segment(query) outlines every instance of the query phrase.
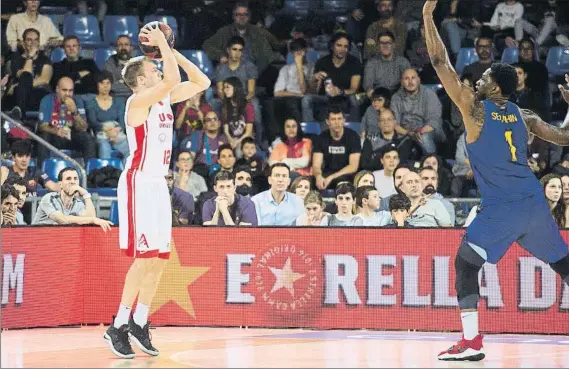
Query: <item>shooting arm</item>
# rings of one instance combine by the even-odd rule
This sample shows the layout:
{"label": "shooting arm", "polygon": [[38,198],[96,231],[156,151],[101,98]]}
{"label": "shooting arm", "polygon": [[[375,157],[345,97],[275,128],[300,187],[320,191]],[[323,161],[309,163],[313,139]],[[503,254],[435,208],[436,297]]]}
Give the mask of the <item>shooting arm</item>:
{"label": "shooting arm", "polygon": [[204,91],[210,87],[211,83],[210,79],[193,63],[176,50],[173,50],[173,54],[178,65],[185,71],[188,76],[188,81],[181,83],[174,87],[171,93],[171,103],[174,103],[187,100],[189,98],[194,96],[200,92]]}

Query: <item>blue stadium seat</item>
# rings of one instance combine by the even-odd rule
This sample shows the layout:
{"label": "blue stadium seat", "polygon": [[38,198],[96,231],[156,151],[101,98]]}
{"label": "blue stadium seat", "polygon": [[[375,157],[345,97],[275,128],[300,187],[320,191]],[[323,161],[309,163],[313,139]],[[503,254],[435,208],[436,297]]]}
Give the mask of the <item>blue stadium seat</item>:
{"label": "blue stadium seat", "polygon": [[123,165],[121,160],[116,158],[103,159],[93,158],[92,158],[87,161],[86,170],[87,174],[91,173],[92,170],[102,168],[107,166],[111,166],[121,170],[123,169]]}
{"label": "blue stadium seat", "polygon": [[438,93],[439,91],[443,89],[443,85],[441,84],[424,84],[423,86],[427,87],[428,88],[433,90]]}
{"label": "blue stadium seat", "polygon": [[29,163],[29,167],[33,167],[32,168],[36,167],[36,160],[35,158],[31,158]]}
{"label": "blue stadium seat", "polygon": [[205,74],[210,78],[214,77],[213,76],[214,70],[213,65],[211,61],[205,52],[201,50],[180,50],[180,53],[191,61]]}
{"label": "blue stadium seat", "polygon": [[[318,51],[314,50],[308,50],[306,54],[306,61],[310,63],[316,63],[319,58],[320,58],[320,54]],[[291,52],[290,54],[290,51],[287,55],[287,64],[291,64],[294,62],[294,58]]]}
{"label": "blue stadium seat", "polygon": [[117,188],[110,188],[104,187],[106,188],[89,188],[89,192],[93,194],[94,193],[98,194],[99,196],[110,197],[116,197],[117,195]]}
{"label": "blue stadium seat", "polygon": [[115,149],[111,150],[110,158],[111,156],[111,158],[115,158],[122,159],[122,154],[117,150],[113,150]]}
{"label": "blue stadium seat", "polygon": [[351,129],[357,133],[360,134],[361,132],[361,123],[359,122],[345,122],[344,125],[345,128],[347,128]]}
{"label": "blue stadium seat", "polygon": [[475,48],[461,48],[458,55],[455,68],[457,73],[459,76],[462,74],[464,67],[475,62],[479,60],[479,58],[476,52]]}
{"label": "blue stadium seat", "polygon": [[118,225],[119,223],[118,206],[118,202],[119,201],[115,200],[111,203],[109,219],[114,225]]}
{"label": "blue stadium seat", "polygon": [[51,62],[54,63],[62,61],[66,56],[64,51],[63,48],[57,47],[58,48],[54,48],[51,52],[50,57]]}
{"label": "blue stadium seat", "polygon": [[96,47],[100,47],[104,46],[101,37],[98,20],[94,15],[87,15],[67,14],[64,19],[63,32],[64,36],[73,35],[77,36],[81,42],[81,46]]}
{"label": "blue stadium seat", "polygon": [[546,66],[550,74],[554,76],[562,76],[567,73],[569,73],[569,47],[553,47],[549,49],[546,61]]}
{"label": "blue stadium seat", "polygon": [[50,177],[54,181],[58,181],[58,175],[60,171],[66,167],[73,166],[72,164],[62,159],[51,158],[49,159],[45,159],[42,165],[42,171]]}
{"label": "blue stadium seat", "polygon": [[307,134],[320,135],[321,133],[320,123],[318,122],[304,122],[300,123],[303,133]]}
{"label": "blue stadium seat", "polygon": [[516,47],[513,48],[509,47],[504,49],[501,60],[502,63],[513,64],[518,63],[519,59],[519,49]]}
{"label": "blue stadium seat", "polygon": [[93,58],[98,68],[101,70],[103,69],[105,63],[111,55],[116,54],[116,50],[108,48],[96,48],[94,52],[94,58]]}
{"label": "blue stadium seat", "polygon": [[39,9],[40,14],[48,15],[49,14],[67,14],[70,10],[68,7],[64,6],[50,6],[42,5]]}
{"label": "blue stadium seat", "polygon": [[108,15],[104,17],[103,24],[103,33],[105,42],[110,45],[114,45],[119,35],[127,35],[130,39],[133,45],[138,45],[138,35],[139,31],[138,22],[138,16],[133,16]]}
{"label": "blue stadium seat", "polygon": [[178,26],[177,21],[175,17],[171,16],[160,15],[152,14],[153,15],[148,15],[144,17],[144,24],[146,24],[150,22],[157,21],[164,23],[170,26],[171,27],[175,37],[176,43],[177,44],[179,43],[178,38],[180,35],[178,31]]}
{"label": "blue stadium seat", "polygon": [[58,30],[59,30],[59,24],[57,18],[57,14],[45,14],[53,23]]}

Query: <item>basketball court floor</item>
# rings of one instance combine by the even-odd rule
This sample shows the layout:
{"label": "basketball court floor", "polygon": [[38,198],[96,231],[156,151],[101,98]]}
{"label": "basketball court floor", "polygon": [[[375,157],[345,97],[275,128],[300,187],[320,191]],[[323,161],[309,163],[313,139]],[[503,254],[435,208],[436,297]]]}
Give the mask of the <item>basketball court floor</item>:
{"label": "basketball court floor", "polygon": [[460,335],[456,333],[388,332],[359,330],[353,331],[342,330],[324,331],[285,329],[205,328],[183,327],[160,327],[151,330],[154,345],[161,350],[160,356],[152,358],[135,349],[137,356],[134,360],[118,359],[111,353],[102,337],[106,327],[93,327],[15,330],[3,331],[1,337],[1,367],[76,367],[123,368],[162,367],[174,368],[235,367],[273,368],[282,367],[393,367],[489,368],[504,367],[528,367],[569,368],[569,336],[491,335],[485,337],[486,360],[479,362],[444,362],[436,360],[437,353],[453,344]]}

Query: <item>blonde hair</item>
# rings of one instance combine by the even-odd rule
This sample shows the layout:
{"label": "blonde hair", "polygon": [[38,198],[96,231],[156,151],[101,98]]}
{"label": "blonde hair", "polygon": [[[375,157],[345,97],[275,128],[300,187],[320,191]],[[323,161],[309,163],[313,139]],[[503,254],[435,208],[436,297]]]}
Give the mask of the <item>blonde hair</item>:
{"label": "blonde hair", "polygon": [[[357,188],[360,181],[364,176],[369,174],[370,175],[373,177],[373,172],[372,172],[368,170],[361,170],[355,175],[353,184],[355,188]],[[375,177],[374,180],[375,182]]]}
{"label": "blonde hair", "polygon": [[305,206],[309,204],[315,203],[321,205],[319,206],[324,207],[324,202],[320,192],[316,191],[310,191],[306,196],[304,200],[304,204]]}
{"label": "blonde hair", "polygon": [[125,65],[122,70],[121,74],[123,78],[125,83],[129,88],[134,89],[137,85],[137,77],[145,75],[143,70],[144,62],[147,59],[143,56],[138,56],[140,57],[135,57],[130,59]]}

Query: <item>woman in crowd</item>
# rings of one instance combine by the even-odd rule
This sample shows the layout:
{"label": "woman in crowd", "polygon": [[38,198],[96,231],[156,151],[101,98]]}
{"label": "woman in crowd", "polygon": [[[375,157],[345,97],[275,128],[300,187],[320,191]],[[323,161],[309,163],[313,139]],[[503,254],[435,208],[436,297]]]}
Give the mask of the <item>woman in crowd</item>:
{"label": "woman in crowd", "polygon": [[566,206],[562,198],[562,181],[560,176],[554,173],[545,175],[541,178],[540,182],[543,187],[546,198],[550,208],[551,213],[556,222],[560,228],[565,228],[567,224],[566,223]]}
{"label": "woman in crowd", "polygon": [[322,197],[318,191],[311,191],[305,196],[304,201],[305,213],[298,217],[295,223],[296,226],[327,226],[330,214],[324,211],[325,205]]}
{"label": "woman in crowd", "polygon": [[241,141],[247,137],[254,137],[254,125],[255,117],[254,108],[252,103],[247,102],[245,92],[241,81],[236,77],[230,77],[224,81],[223,86],[224,96],[222,110],[222,123],[224,128],[224,132],[228,138],[231,146],[235,151],[237,158],[241,158]]}
{"label": "woman in crowd", "polygon": [[361,170],[355,175],[354,180],[354,186],[356,189],[363,186],[375,186],[375,179],[372,172],[368,170]]}
{"label": "woman in crowd", "polygon": [[289,188],[289,192],[296,194],[298,196],[304,200],[309,192],[311,191],[311,187],[312,187],[309,177],[305,176],[297,176],[292,182]]}
{"label": "woman in crowd", "polygon": [[312,173],[311,159],[312,153],[312,140],[303,137],[303,132],[296,119],[291,117],[286,119],[284,123],[284,133],[281,137],[276,139],[273,144],[273,149],[269,158],[269,165],[279,162],[287,164],[292,172],[302,176],[310,176]]}
{"label": "woman in crowd", "polygon": [[203,130],[204,117],[208,112],[212,111],[212,107],[207,103],[205,101],[205,92],[203,91],[185,101],[179,104],[176,110],[175,133],[176,131],[178,143],[180,142],[185,138],[191,135],[195,131]]}

